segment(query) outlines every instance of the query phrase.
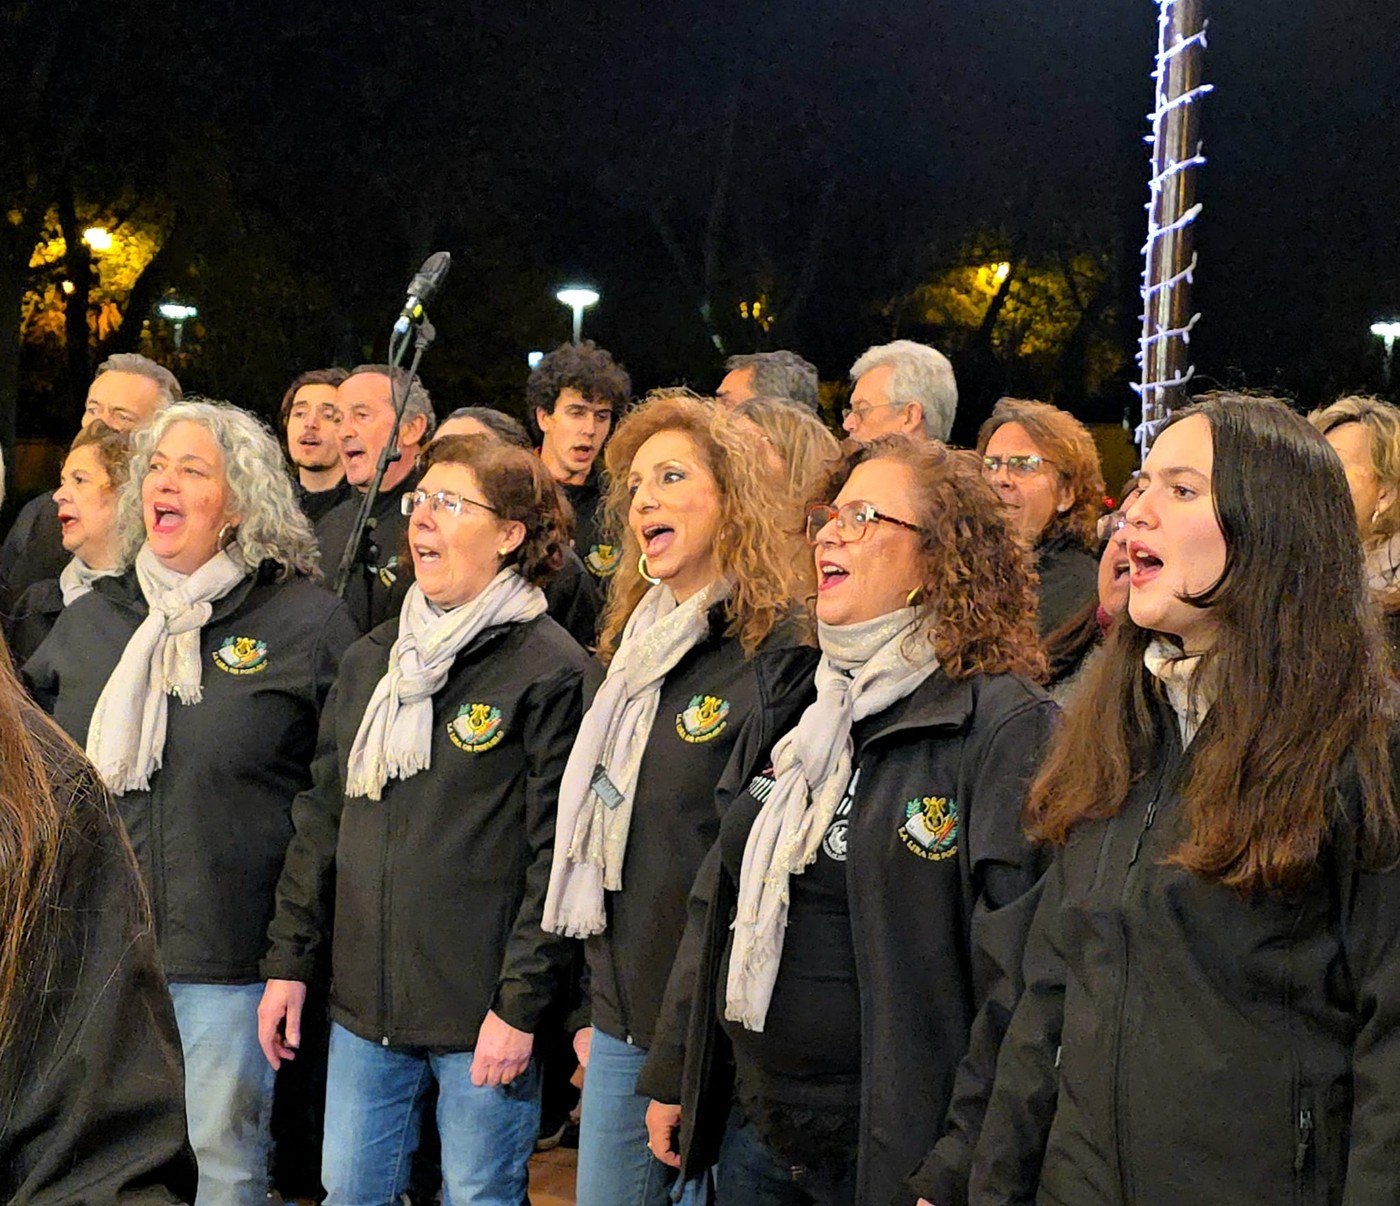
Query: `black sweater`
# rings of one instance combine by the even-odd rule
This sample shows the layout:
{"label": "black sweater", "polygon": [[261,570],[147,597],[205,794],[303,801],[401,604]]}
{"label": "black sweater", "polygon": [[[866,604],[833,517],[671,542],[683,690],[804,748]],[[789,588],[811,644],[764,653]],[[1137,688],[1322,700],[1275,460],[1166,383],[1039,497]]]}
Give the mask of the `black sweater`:
{"label": "black sweater", "polygon": [[[170,699],[162,767],[152,776],[150,790],[125,792],[117,801],[152,899],[157,936],[167,977],[174,981],[248,983],[256,981],[277,880],[292,829],[291,802],[309,782],[319,713],[344,651],[357,634],[344,606],[324,589],[306,580],[276,581],[270,565],[216,601],[201,634],[202,702],[188,707]],[[149,611],[133,571],[121,577],[104,579],[60,614],[49,636],[22,670],[35,698],[79,744],[84,744],[95,705],[127,643]],[[247,640],[250,660],[230,668],[232,642]]]}
{"label": "black sweater", "polygon": [[[516,1028],[531,1033],[562,991],[574,944],[543,932],[539,924],[551,867],[559,782],[580,721],[585,679],[596,670],[582,650],[555,622],[546,617],[486,630],[459,654],[445,684],[434,697],[431,766],[404,780],[390,779],[379,801],[344,796],[349,754],[371,694],[385,671],[399,625],[395,619],[353,645],[324,713],[312,786],[294,804],[296,835],[287,853],[263,973],[267,978],[309,980],[325,942],[332,946],[332,1016],[349,1030],[369,1040],[453,1050],[471,1050],[488,1009]],[[474,743],[466,722],[475,709],[485,735]]]}
{"label": "black sweater", "polygon": [[974,1203],[1237,1206],[1300,1202],[1374,1204],[1397,1202],[1400,1131],[1400,870],[1366,872],[1357,861],[1358,790],[1344,781],[1338,795],[1333,833],[1312,883],[1294,898],[1247,897],[1165,861],[1185,836],[1185,816],[1177,790],[1190,771],[1170,717],[1163,711],[1159,768],[1137,785],[1117,817],[1076,828],[1047,878],[1026,951],[1026,985],[1003,1045],[971,1183]]}

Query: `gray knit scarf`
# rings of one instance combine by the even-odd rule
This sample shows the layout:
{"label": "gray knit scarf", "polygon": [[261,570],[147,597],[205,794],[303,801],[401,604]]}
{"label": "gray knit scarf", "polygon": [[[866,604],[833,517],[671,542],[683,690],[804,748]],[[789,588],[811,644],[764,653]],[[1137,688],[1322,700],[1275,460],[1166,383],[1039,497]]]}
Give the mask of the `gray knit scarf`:
{"label": "gray knit scarf", "polygon": [[708,609],[729,596],[729,584],[715,581],[678,606],[669,586],[653,585],[630,616],[605,679],[581,725],[561,782],[554,860],[542,921],[544,930],[582,939],[605,929],[604,892],[622,889],[622,868],[639,768],[656,717],[663,681],[678,662],[710,632]]}
{"label": "gray knit scarf", "polygon": [[187,707],[202,700],[201,633],[212,613],[212,603],[227,594],[250,573],[246,565],[222,550],[188,576],[166,568],[144,543],[134,560],[137,579],[148,606],[148,614],[130,638],[95,707],[89,727],[86,752],[113,794],[149,789],[151,775],[161,768],[166,734],[168,697],[173,694]]}
{"label": "gray knit scarf", "polygon": [[433,719],[433,697],[444,684],[459,652],[484,630],[492,626],[529,621],[546,612],[544,592],[526,582],[514,568],[505,568],[473,599],[446,612],[430,602],[416,583],[409,588],[401,609],[399,632],[390,652],[387,669],[374,688],[354,740],[348,760],[346,795],[379,801],[389,778],[404,780],[430,767]]}
{"label": "gray knit scarf", "polygon": [[120,576],[122,569],[93,569],[75,555],[68,562],[59,573],[58,581],[64,607],[71,605],[75,600],[90,592],[95,581],[102,578]]}
{"label": "gray knit scarf", "polygon": [[905,608],[868,622],[840,627],[819,625],[820,660],[816,672],[817,698],[773,749],[774,786],[750,830],[743,857],[726,993],[725,1016],[752,1031],[763,1030],[782,955],[790,898],[788,881],[812,863],[852,776],[853,722],[881,712],[910,694],[939,668],[915,609]]}

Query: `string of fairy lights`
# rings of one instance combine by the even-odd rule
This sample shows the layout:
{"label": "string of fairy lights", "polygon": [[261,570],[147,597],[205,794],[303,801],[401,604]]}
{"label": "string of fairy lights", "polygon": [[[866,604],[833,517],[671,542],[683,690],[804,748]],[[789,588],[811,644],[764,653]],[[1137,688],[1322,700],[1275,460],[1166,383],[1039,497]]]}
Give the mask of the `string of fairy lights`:
{"label": "string of fairy lights", "polygon": [[1170,401],[1196,373],[1189,355],[1190,338],[1201,316],[1195,311],[1184,321],[1171,318],[1181,296],[1188,297],[1198,263],[1190,229],[1202,213],[1201,203],[1180,204],[1194,196],[1194,176],[1206,162],[1198,138],[1184,155],[1174,150],[1182,141],[1182,132],[1191,128],[1189,109],[1214,87],[1195,79],[1207,41],[1207,22],[1199,18],[1200,0],[1158,0],[1158,46],[1153,74],[1155,106],[1149,117],[1153,128],[1145,141],[1152,147],[1147,239],[1142,248],[1144,263],[1140,290],[1143,306],[1142,329],[1137,356],[1140,381],[1132,387],[1141,399],[1141,421],[1134,436],[1143,454],[1170,414]]}

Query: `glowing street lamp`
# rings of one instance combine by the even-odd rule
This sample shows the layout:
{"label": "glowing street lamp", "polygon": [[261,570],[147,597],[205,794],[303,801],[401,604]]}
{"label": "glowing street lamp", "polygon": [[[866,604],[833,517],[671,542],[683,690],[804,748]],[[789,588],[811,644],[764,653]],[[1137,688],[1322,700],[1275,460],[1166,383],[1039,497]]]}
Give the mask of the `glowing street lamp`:
{"label": "glowing street lamp", "polygon": [[527,353],[527,365],[533,371],[538,366],[544,357],[544,352],[537,350],[532,350]]}
{"label": "glowing street lamp", "polygon": [[82,238],[88,247],[94,251],[105,251],[110,250],[113,244],[112,235],[105,228],[94,226],[84,230]]}
{"label": "glowing street lamp", "polygon": [[586,286],[572,285],[559,290],[556,295],[557,299],[573,310],[573,342],[577,345],[581,340],[583,309],[598,303],[600,295],[597,291]]}
{"label": "glowing street lamp", "polygon": [[1396,341],[1400,336],[1400,320],[1392,320],[1374,322],[1370,328],[1371,333],[1383,340],[1385,354],[1383,372],[1384,383],[1389,386],[1391,382],[1394,346]]}
{"label": "glowing street lamp", "polygon": [[198,311],[195,306],[171,301],[159,303],[158,308],[160,315],[172,323],[174,328],[174,342],[177,352],[182,345],[184,324],[187,320],[197,317]]}

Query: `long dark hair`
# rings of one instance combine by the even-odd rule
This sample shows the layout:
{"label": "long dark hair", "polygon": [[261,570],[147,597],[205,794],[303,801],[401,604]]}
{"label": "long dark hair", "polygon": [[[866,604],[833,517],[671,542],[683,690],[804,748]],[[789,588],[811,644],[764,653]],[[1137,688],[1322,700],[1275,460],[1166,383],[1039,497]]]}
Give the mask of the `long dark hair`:
{"label": "long dark hair", "polygon": [[29,698],[16,677],[8,650],[0,641],[0,1122],[22,1075],[33,1074],[28,1062],[47,997],[53,993],[62,935],[70,921],[60,903],[65,865],[75,838],[72,801],[87,794],[107,804],[96,773],[66,735]]}
{"label": "long dark hair", "polygon": [[[1309,879],[1337,813],[1336,789],[1344,767],[1353,767],[1361,788],[1363,847],[1373,865],[1394,858],[1399,827],[1392,791],[1389,740],[1396,712],[1387,652],[1366,587],[1355,517],[1341,465],[1319,433],[1277,400],[1219,394],[1175,413],[1170,424],[1198,415],[1209,421],[1213,443],[1212,494],[1227,553],[1221,579],[1187,603],[1211,608],[1219,633],[1196,673],[1213,684],[1214,702],[1191,747],[1191,770],[1182,795],[1190,831],[1171,861],[1243,892],[1295,890]],[[1107,640],[1106,653],[1067,712],[1027,803],[1031,836],[1059,844],[1084,820],[1115,816],[1131,788],[1161,755],[1155,682],[1142,662],[1154,634],[1123,616]]]}

